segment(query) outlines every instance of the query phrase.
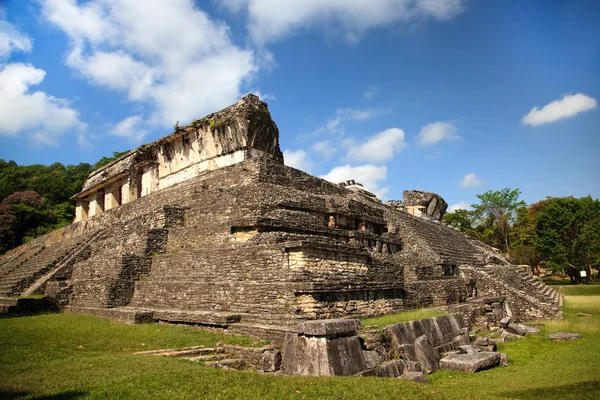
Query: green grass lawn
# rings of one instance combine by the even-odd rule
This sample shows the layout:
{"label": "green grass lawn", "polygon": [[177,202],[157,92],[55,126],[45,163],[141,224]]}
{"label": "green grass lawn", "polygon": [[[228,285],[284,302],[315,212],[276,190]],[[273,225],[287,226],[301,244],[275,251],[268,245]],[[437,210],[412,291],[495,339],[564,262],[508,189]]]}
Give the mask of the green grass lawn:
{"label": "green grass lawn", "polygon": [[[214,346],[216,342],[259,345],[255,340],[219,334],[186,327],[176,327],[156,324],[132,326],[108,322],[88,316],[61,314],[14,318],[0,318],[0,398],[61,399],[95,398],[100,399],[325,399],[399,399],[403,398],[452,399],[600,399],[600,363],[596,361],[600,353],[600,286],[595,286],[596,292],[591,291],[584,296],[570,295],[565,298],[564,321],[545,321],[540,335],[501,345],[499,350],[508,354],[510,366],[471,374],[444,371],[429,375],[431,383],[425,385],[393,379],[346,377],[296,377],[264,375],[249,371],[230,371],[213,369],[184,360],[131,354],[137,351],[198,345]],[[558,331],[581,332],[582,339],[571,342],[551,342],[547,334]],[[578,311],[593,314],[591,318],[577,316]],[[577,291],[567,286],[565,292]]]}

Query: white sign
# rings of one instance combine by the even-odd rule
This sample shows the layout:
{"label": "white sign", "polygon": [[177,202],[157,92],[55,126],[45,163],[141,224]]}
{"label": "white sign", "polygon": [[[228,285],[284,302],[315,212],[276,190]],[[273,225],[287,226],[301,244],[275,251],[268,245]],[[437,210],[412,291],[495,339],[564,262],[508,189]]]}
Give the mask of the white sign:
{"label": "white sign", "polygon": [[586,271],[580,271],[580,275],[581,277],[585,277],[587,276]]}

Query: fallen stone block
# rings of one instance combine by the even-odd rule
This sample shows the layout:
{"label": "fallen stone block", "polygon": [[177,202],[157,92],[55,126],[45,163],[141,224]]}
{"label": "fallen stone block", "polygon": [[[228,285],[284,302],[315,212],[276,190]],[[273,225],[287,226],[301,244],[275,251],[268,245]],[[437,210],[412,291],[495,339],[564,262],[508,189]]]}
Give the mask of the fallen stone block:
{"label": "fallen stone block", "polygon": [[415,371],[408,371],[399,377],[399,379],[409,380],[414,382],[423,383],[427,383],[429,382],[426,376],[423,372]]}
{"label": "fallen stone block", "polygon": [[499,365],[502,366],[508,366],[508,359],[507,354],[503,353],[500,353],[500,360]]}
{"label": "fallen stone block", "polygon": [[287,333],[283,342],[283,355],[282,366],[284,373],[291,375],[316,376],[343,376],[354,375],[367,369],[359,337],[353,334],[360,328],[360,320],[318,320],[299,324],[299,333]]}
{"label": "fallen stone block", "polygon": [[476,346],[472,345],[471,345],[463,345],[458,347],[458,354],[464,354],[477,353],[482,351]]}
{"label": "fallen stone block", "polygon": [[501,335],[501,341],[503,342],[507,342],[518,339],[522,339],[523,337],[523,336],[511,333],[507,331],[503,331]]}
{"label": "fallen stone block", "polygon": [[303,322],[299,324],[298,333],[310,336],[329,336],[329,337],[354,334],[357,331],[363,329],[360,320],[354,319],[329,319],[327,320],[316,320]]}
{"label": "fallen stone block", "polygon": [[418,361],[416,353],[414,344],[405,344],[398,346],[398,353],[403,359],[413,361]]}
{"label": "fallen stone block", "polygon": [[523,325],[511,322],[505,329],[509,332],[517,335],[524,336],[527,332]]}
{"label": "fallen stone block", "polygon": [[400,376],[404,373],[405,369],[405,362],[402,360],[391,360],[383,362],[381,365],[360,372],[355,375],[362,376],[371,376],[392,378],[396,378]]}
{"label": "fallen stone block", "polygon": [[374,351],[367,351],[363,350],[363,355],[367,368],[373,368],[380,364],[385,360],[383,358],[378,352]]}
{"label": "fallen stone block", "polygon": [[423,372],[427,373],[431,373],[437,371],[439,367],[440,356],[437,350],[431,344],[427,336],[423,335],[416,338],[414,346],[417,360],[420,364]]}
{"label": "fallen stone block", "polygon": [[584,313],[578,313],[578,316],[583,317],[592,317],[592,314]]}
{"label": "fallen stone block", "polygon": [[487,346],[489,343],[489,337],[477,337],[473,342],[474,345],[479,346]]}
{"label": "fallen stone block", "polygon": [[581,335],[577,333],[561,332],[557,332],[559,333],[554,333],[549,335],[550,339],[557,341],[568,341],[580,339]]}
{"label": "fallen stone block", "polygon": [[508,326],[511,322],[511,318],[509,317],[505,317],[500,320],[499,325],[502,328],[507,328]]}
{"label": "fallen stone block", "polygon": [[405,364],[405,367],[406,371],[413,372],[421,372],[421,366],[418,362],[414,361],[404,360]]}
{"label": "fallen stone block", "polygon": [[478,353],[462,354],[447,356],[440,361],[440,368],[462,372],[473,373],[482,370],[497,366],[499,363],[501,358],[500,353],[488,352],[480,352]]}
{"label": "fallen stone block", "polygon": [[477,346],[477,347],[480,351],[489,352],[494,352],[498,349],[497,348],[496,344],[490,344],[486,346]]}

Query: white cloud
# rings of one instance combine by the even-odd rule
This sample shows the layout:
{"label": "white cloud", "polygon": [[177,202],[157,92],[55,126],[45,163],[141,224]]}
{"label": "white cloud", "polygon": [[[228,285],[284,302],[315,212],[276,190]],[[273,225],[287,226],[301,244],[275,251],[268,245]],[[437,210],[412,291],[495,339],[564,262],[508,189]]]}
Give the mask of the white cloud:
{"label": "white cloud", "polygon": [[344,123],[351,121],[365,121],[373,118],[379,115],[382,111],[378,109],[362,109],[338,108],[336,111],[335,116],[329,119],[326,123],[315,130],[311,135],[326,134],[344,134]]}
{"label": "white cloud", "polygon": [[285,165],[310,173],[312,166],[312,162],[309,156],[305,151],[300,149],[301,150],[286,150],[283,152]]}
{"label": "white cloud", "polygon": [[378,91],[378,87],[375,85],[370,85],[367,89],[364,94],[365,98],[370,99],[372,98],[376,95]]}
{"label": "white cloud", "polygon": [[32,40],[26,35],[20,32],[11,24],[6,21],[0,20],[0,59],[8,58],[13,51],[31,52],[32,48]]}
{"label": "white cloud", "polygon": [[264,43],[280,39],[296,31],[316,28],[330,33],[339,34],[348,41],[355,42],[367,31],[376,28],[394,26],[409,22],[429,19],[444,20],[453,18],[464,10],[464,0],[372,0],[368,1],[360,0],[313,0],[291,1],[269,0],[224,0],[223,4],[234,12],[246,12],[248,16],[248,29],[252,38],[259,43]]}
{"label": "white cloud", "polygon": [[228,26],[220,21],[211,20],[207,14],[196,7],[193,0],[94,0],[79,3],[74,0],[48,0],[41,3],[44,17],[62,30],[71,38],[72,46],[66,63],[94,84],[126,93],[129,100],[151,105],[149,123],[159,123],[168,128],[177,120],[184,123],[235,102],[243,92],[241,87],[249,82],[258,68],[254,53],[233,44]]}
{"label": "white cloud", "polygon": [[389,190],[389,186],[383,187],[379,187],[387,179],[387,167],[368,164],[367,165],[353,166],[346,164],[346,165],[334,167],[330,172],[325,175],[321,176],[321,178],[334,183],[338,183],[352,179],[353,179],[362,184],[366,190],[370,191],[375,194],[380,198],[384,197]]}
{"label": "white cloud", "polygon": [[465,175],[463,179],[460,183],[459,185],[463,188],[470,188],[479,186],[484,182],[477,177],[475,173],[470,173],[466,175]]}
{"label": "white cloud", "polygon": [[131,143],[141,143],[143,139],[148,132],[148,130],[144,128],[144,123],[143,116],[138,114],[139,115],[133,115],[128,117],[114,125],[110,131],[111,134],[116,136],[121,137],[128,139]]}
{"label": "white cloud", "polygon": [[459,140],[462,138],[456,134],[457,130],[453,122],[434,122],[422,127],[417,137],[418,146],[428,146],[433,145],[443,140]]}
{"label": "white cloud", "polygon": [[335,154],[337,150],[335,146],[332,146],[330,142],[326,140],[324,141],[320,141],[315,143],[311,146],[311,150],[319,155],[322,159],[326,160],[330,158],[334,154]]}
{"label": "white cloud", "polygon": [[452,205],[448,208],[448,212],[454,212],[458,210],[472,210],[471,205],[461,200],[459,203]]}
{"label": "white cloud", "polygon": [[561,99],[553,101],[541,108],[535,107],[526,115],[522,119],[522,124],[535,126],[554,122],[561,119],[573,117],[579,113],[593,109],[597,106],[597,101],[593,98],[581,93],[578,93],[573,95],[564,95]]}
{"label": "white cloud", "polygon": [[82,132],[86,126],[79,119],[77,111],[71,108],[66,100],[53,97],[41,91],[30,92],[30,87],[40,84],[46,75],[45,71],[36,68],[29,64],[13,63],[5,66],[0,72],[0,136],[15,137],[24,132],[31,132],[30,141],[35,145],[56,145],[60,135],[69,130],[75,130]]}
{"label": "white cloud", "polygon": [[364,161],[379,164],[388,161],[396,154],[402,151],[406,145],[404,141],[405,134],[403,130],[396,128],[391,128],[375,134],[364,142],[350,148],[347,153],[347,158],[356,161]]}

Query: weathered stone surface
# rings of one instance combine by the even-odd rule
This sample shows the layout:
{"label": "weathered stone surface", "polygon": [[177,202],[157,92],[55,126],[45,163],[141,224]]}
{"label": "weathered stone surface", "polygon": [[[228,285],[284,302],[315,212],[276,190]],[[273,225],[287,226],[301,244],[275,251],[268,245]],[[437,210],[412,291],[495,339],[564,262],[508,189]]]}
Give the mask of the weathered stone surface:
{"label": "weathered stone surface", "polygon": [[473,373],[481,370],[490,368],[498,365],[501,357],[500,353],[488,352],[481,352],[475,353],[453,355],[442,358],[440,362],[440,367],[443,369],[448,369],[463,372]]}
{"label": "weathered stone surface", "polygon": [[401,376],[405,371],[405,362],[402,360],[390,360],[386,361],[379,365],[361,372],[356,375],[363,376],[371,376],[391,378],[396,378]]}
{"label": "weathered stone surface", "polygon": [[473,342],[474,345],[479,346],[486,346],[489,344],[490,340],[490,338],[486,336],[479,336],[478,338],[477,336]]}
{"label": "weathered stone surface", "polygon": [[426,207],[425,211],[427,215],[438,221],[442,218],[446,211],[448,205],[438,194],[416,190],[406,190],[403,192],[404,206],[424,206]]}
{"label": "weathered stone surface", "polygon": [[522,324],[519,324],[522,329],[526,332],[526,335],[535,335],[540,333],[540,329],[539,329],[535,327]]}
{"label": "weathered stone surface", "polygon": [[416,361],[404,360],[405,364],[406,371],[415,372],[421,372],[421,365],[417,362]]}
{"label": "weathered stone surface", "polygon": [[419,383],[427,383],[429,382],[426,376],[423,372],[417,371],[408,371],[398,378],[408,380]]}
{"label": "weathered stone surface", "polygon": [[554,333],[549,335],[549,338],[556,341],[568,341],[580,339],[581,335],[577,333],[561,332],[557,332],[559,333]]}
{"label": "weathered stone surface", "polygon": [[524,337],[522,336],[517,334],[511,333],[507,331],[503,331],[501,335],[501,338],[502,342],[508,342],[514,340],[521,339]]}
{"label": "weathered stone surface", "polygon": [[360,320],[356,319],[331,319],[327,320],[318,320],[301,322],[298,327],[298,332],[310,336],[331,336],[350,335],[355,333],[362,328]]}
{"label": "weathered stone surface", "polygon": [[480,348],[476,346],[472,345],[462,345],[458,347],[458,350],[459,354],[466,354],[477,353],[481,352]]}
{"label": "weathered stone surface", "polygon": [[518,335],[523,336],[527,333],[527,330],[523,325],[512,322],[506,327],[506,331],[510,333]]}
{"label": "weathered stone surface", "polygon": [[423,335],[416,338],[414,346],[416,355],[416,359],[421,366],[423,372],[430,373],[437,371],[439,367],[440,356],[436,349],[431,344],[427,336]]}
{"label": "weathered stone surface", "polygon": [[500,328],[507,328],[508,326],[511,322],[511,318],[509,317],[505,317],[501,319],[499,323]]}
{"label": "weathered stone surface", "polygon": [[365,362],[366,368],[370,369],[375,367],[380,364],[385,360],[378,352],[374,351],[367,351],[363,350],[363,355]]}
{"label": "weathered stone surface", "polygon": [[499,365],[502,366],[507,366],[509,365],[508,358],[507,354],[503,353],[500,353],[500,360]]}
{"label": "weathered stone surface", "polygon": [[366,369],[366,365],[359,338],[355,336],[328,339],[324,337],[310,337],[289,333],[285,337],[283,345],[283,359],[282,366],[283,372],[290,375],[319,376],[344,375],[353,375]]}

